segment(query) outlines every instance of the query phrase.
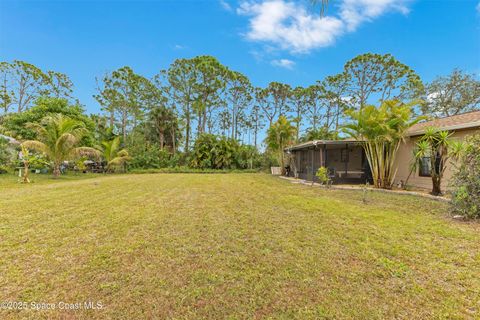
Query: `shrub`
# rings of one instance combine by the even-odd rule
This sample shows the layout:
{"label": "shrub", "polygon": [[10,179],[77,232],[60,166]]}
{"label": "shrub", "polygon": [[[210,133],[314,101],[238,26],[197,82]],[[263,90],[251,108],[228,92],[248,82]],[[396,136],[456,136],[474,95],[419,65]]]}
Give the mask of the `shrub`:
{"label": "shrub", "polygon": [[238,154],[237,158],[238,168],[245,169],[249,169],[260,168],[262,165],[263,158],[256,147],[251,145],[241,145],[238,150]]}
{"label": "shrub", "polygon": [[452,185],[453,189],[452,208],[453,213],[462,215],[468,218],[480,218],[480,135],[476,135],[468,139],[466,148],[459,165],[458,170],[453,179]]}
{"label": "shrub", "polygon": [[12,159],[13,153],[13,149],[9,144],[9,142],[5,139],[0,137],[0,165],[3,166],[8,166],[10,163]]}
{"label": "shrub", "polygon": [[316,171],[316,176],[321,184],[324,185],[328,185],[330,180],[329,176],[328,175],[328,169],[322,166],[323,167],[318,168],[317,173]]}
{"label": "shrub", "polygon": [[143,146],[131,149],[132,158],[129,164],[130,168],[138,169],[161,168],[173,167],[177,166],[179,162],[179,158],[178,154],[174,155],[164,148],[162,151],[158,145],[154,144],[145,147]]}

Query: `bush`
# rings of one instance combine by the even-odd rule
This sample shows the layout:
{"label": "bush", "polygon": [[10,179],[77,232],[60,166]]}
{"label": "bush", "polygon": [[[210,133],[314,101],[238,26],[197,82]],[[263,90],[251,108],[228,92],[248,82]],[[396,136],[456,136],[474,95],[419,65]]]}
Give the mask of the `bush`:
{"label": "bush", "polygon": [[12,147],[6,139],[0,137],[0,166],[6,166],[10,165],[11,162],[13,157],[14,151]]}
{"label": "bush", "polygon": [[131,151],[132,155],[132,159],[129,163],[129,167],[135,169],[164,168],[177,166],[179,163],[179,154],[174,155],[165,149],[161,150],[158,145],[148,145],[150,146],[139,148],[135,148]]}
{"label": "bush", "polygon": [[480,218],[480,135],[476,135],[468,139],[466,149],[461,159],[458,171],[454,176],[452,185],[453,187],[452,210],[453,213],[462,215],[468,218]]}
{"label": "bush", "polygon": [[328,185],[330,180],[329,176],[328,175],[328,169],[322,166],[323,167],[318,168],[317,173],[316,171],[316,176],[321,184],[324,185]]}
{"label": "bush", "polygon": [[202,134],[196,139],[190,159],[190,167],[204,169],[232,169],[241,167],[239,160],[239,154],[240,146],[236,140],[218,136],[211,134]]}
{"label": "bush", "polygon": [[258,151],[257,147],[250,145],[241,145],[238,150],[238,154],[237,159],[238,167],[242,169],[248,169],[261,168],[263,160],[262,155]]}

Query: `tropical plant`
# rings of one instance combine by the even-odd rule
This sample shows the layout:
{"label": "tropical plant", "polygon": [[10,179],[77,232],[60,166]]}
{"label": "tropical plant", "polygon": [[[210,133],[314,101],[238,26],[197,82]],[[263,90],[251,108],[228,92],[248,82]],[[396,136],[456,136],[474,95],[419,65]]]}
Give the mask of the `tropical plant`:
{"label": "tropical plant", "polygon": [[161,150],[158,144],[140,144],[135,146],[129,146],[128,150],[131,156],[131,160],[129,162],[129,168],[138,169],[163,168],[171,167],[175,167],[180,165],[180,154],[173,154],[169,152],[165,149]]}
{"label": "tropical plant", "polygon": [[99,156],[98,150],[88,147],[83,147],[79,146],[82,139],[87,132],[86,128],[84,123],[67,117],[61,114],[54,115],[45,117],[40,123],[30,123],[27,125],[36,132],[37,140],[28,140],[23,142],[22,145],[29,149],[35,150],[45,155],[51,163],[53,167],[53,175],[56,179],[60,174],[60,166],[64,161],[74,159],[84,155]]}
{"label": "tropical plant", "polygon": [[23,168],[24,170],[23,175],[21,178],[21,182],[24,183],[30,183],[29,175],[30,167],[30,161],[31,156],[29,150],[23,145],[21,145],[21,151],[22,157],[21,162],[22,160]]}
{"label": "tropical plant", "polygon": [[332,131],[328,131],[328,128],[324,127],[321,127],[315,130],[312,128],[308,129],[305,134],[301,137],[299,141],[301,142],[305,142],[315,140],[333,140],[338,139],[338,135],[336,132]]}
{"label": "tropical plant", "polygon": [[168,108],[165,106],[155,106],[150,112],[148,116],[149,132],[148,131],[150,140],[157,142],[162,150],[163,150],[165,146],[169,146],[171,150],[175,153],[177,143],[179,128],[179,122],[177,116],[173,110]]}
{"label": "tropical plant", "polygon": [[107,164],[107,169],[106,167],[107,172],[113,171],[117,168],[121,167],[125,168],[125,164],[131,159],[127,150],[121,148],[120,143],[120,137],[116,137],[109,141],[103,141],[101,150],[103,158],[104,158]]}
{"label": "tropical plant", "polygon": [[195,168],[208,169],[229,169],[238,167],[238,154],[239,146],[236,140],[223,137],[218,137],[212,134],[207,134],[203,133],[196,140],[191,157],[191,166]]}
{"label": "tropical plant", "polygon": [[392,186],[395,178],[396,172],[394,165],[395,158],[401,142],[403,141],[408,128],[423,118],[417,118],[412,120],[412,107],[415,103],[404,104],[397,100],[386,100],[378,108],[372,105],[368,105],[357,111],[349,111],[348,113],[354,122],[344,125],[344,131],[351,137],[363,142],[363,146],[372,172],[374,187],[390,189]]}
{"label": "tropical plant", "polygon": [[251,145],[241,145],[238,149],[238,156],[237,160],[238,162],[239,168],[244,169],[251,169],[258,168],[261,166],[262,162],[262,158],[258,150],[255,146]]}
{"label": "tropical plant", "polygon": [[328,175],[328,170],[326,167],[320,166],[322,167],[319,167],[316,173],[316,176],[321,184],[324,185],[329,185],[330,179],[330,178]]}
{"label": "tropical plant", "polygon": [[197,138],[193,147],[190,164],[194,168],[214,168],[214,161],[213,157],[217,139],[215,135],[211,134],[200,134]]}
{"label": "tropical plant", "polygon": [[320,14],[323,15],[325,13],[328,6],[329,0],[310,0],[313,5],[316,5],[320,3],[321,7],[320,8]]}
{"label": "tropical plant", "polygon": [[442,179],[447,166],[448,161],[452,158],[456,159],[461,155],[463,148],[463,144],[460,142],[451,140],[451,134],[447,131],[442,131],[433,127],[426,128],[426,129],[424,134],[417,143],[415,148],[414,161],[418,162],[425,158],[429,159],[430,175],[432,179],[432,195],[438,195],[442,194],[441,185]]}
{"label": "tropical plant", "polygon": [[453,177],[452,188],[453,192],[452,203],[452,209],[453,213],[459,214],[469,218],[480,218],[480,135],[476,135],[468,138],[465,149],[460,158],[458,170]]}
{"label": "tropical plant", "polygon": [[294,125],[284,116],[280,116],[278,120],[268,129],[267,133],[266,142],[267,146],[272,152],[277,153],[280,166],[284,171],[285,163],[285,155],[284,150],[286,147],[294,142],[296,134],[296,129]]}

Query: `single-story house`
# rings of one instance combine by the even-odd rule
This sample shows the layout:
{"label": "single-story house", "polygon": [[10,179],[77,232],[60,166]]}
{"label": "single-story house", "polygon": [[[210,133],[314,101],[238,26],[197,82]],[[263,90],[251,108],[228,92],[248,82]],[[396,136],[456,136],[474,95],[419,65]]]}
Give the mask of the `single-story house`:
{"label": "single-story house", "polygon": [[[315,176],[316,171],[322,166],[328,168],[329,175],[334,183],[360,183],[371,182],[371,172],[362,145],[362,141],[347,139],[343,140],[316,140],[303,143],[286,148],[286,153],[290,155],[289,174],[290,176],[311,181]],[[463,140],[469,135],[480,133],[480,111],[466,113],[416,124],[409,129],[404,143],[402,143],[397,154],[395,165],[397,171],[395,184],[405,183],[410,172],[410,166],[413,159],[413,152],[416,143],[424,133],[426,128],[434,127],[451,132],[453,139]],[[411,174],[408,184],[420,188],[431,189],[432,183],[429,173],[430,159],[426,158],[421,160],[417,170]],[[448,185],[454,171],[453,165],[449,163],[446,169],[442,185],[442,189],[448,189]]]}
{"label": "single-story house", "polygon": [[[441,130],[450,131],[452,139],[464,140],[468,135],[480,134],[480,110],[443,118],[436,119],[431,121],[419,123],[411,127],[408,131],[407,137],[404,143],[400,147],[397,155],[395,164],[397,169],[396,180],[397,183],[405,182],[410,172],[410,165],[413,160],[413,152],[415,145],[425,132],[425,128],[432,127],[438,128]],[[432,183],[430,175],[430,158],[423,158],[420,162],[416,171],[412,173],[408,181],[408,185],[428,189],[432,189]],[[442,182],[442,190],[447,190],[451,179],[455,171],[454,164],[448,162]]]}

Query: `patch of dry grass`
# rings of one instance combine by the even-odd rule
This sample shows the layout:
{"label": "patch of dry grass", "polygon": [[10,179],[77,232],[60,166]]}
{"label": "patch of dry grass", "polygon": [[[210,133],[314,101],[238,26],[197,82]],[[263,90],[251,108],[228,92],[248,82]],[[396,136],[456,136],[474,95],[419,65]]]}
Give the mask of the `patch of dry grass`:
{"label": "patch of dry grass", "polygon": [[205,319],[298,318],[387,319],[475,318],[480,316],[480,238],[478,225],[455,222],[447,217],[444,204],[414,197],[370,193],[367,204],[362,203],[362,192],[327,190],[296,185],[262,174],[233,174],[211,175],[189,174],[145,174],[112,176],[2,189],[0,204],[0,301],[51,302],[101,302],[104,308],[100,310],[0,311],[1,318],[100,318],[133,319],[148,318]]}

